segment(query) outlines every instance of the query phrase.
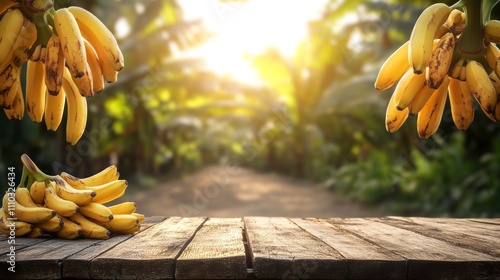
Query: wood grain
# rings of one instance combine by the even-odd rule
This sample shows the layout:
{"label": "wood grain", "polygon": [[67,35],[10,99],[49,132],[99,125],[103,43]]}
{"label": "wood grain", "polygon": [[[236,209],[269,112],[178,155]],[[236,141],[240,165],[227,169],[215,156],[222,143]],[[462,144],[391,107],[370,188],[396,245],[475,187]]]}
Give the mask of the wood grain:
{"label": "wood grain", "polygon": [[289,279],[293,278],[326,279],[345,279],[347,274],[346,260],[335,250],[316,237],[308,233],[286,218],[277,217],[273,218],[263,217],[245,217],[244,220],[246,233],[250,251],[250,257],[252,261],[256,278]]}
{"label": "wood grain", "polygon": [[206,218],[196,217],[189,218],[171,217],[143,232],[138,233],[131,238],[124,241],[94,259],[91,263],[91,277],[101,279],[131,278],[142,279],[173,279],[175,271],[175,259],[180,255],[182,251],[200,227],[205,222]]}
{"label": "wood grain", "polygon": [[247,275],[247,269],[245,251],[243,240],[243,223],[241,218],[229,219],[216,219],[212,218],[203,224],[202,228],[198,231],[193,239],[177,260],[175,278],[178,279],[246,279]]}

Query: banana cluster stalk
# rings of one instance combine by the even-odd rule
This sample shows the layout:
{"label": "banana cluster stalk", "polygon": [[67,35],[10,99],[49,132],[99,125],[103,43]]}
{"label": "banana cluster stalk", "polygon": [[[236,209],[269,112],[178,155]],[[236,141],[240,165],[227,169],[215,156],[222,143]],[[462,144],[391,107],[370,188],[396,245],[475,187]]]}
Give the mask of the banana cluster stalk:
{"label": "banana cluster stalk", "polygon": [[[0,232],[7,235],[12,235],[12,229],[16,236],[39,237],[49,234],[60,238],[69,239],[84,238],[107,239],[113,234],[133,234],[140,230],[140,223],[144,221],[144,215],[136,213],[136,204],[132,202],[125,202],[109,206],[103,205],[124,195],[128,182],[119,179],[119,175],[116,166],[112,165],[98,173],[86,178],[78,178],[65,172],[55,176],[49,176],[40,171],[27,155],[22,155],[24,167],[20,185],[12,192],[7,192],[3,197],[0,212]],[[15,220],[15,228],[10,226]],[[24,186],[26,178],[29,185]]]}
{"label": "banana cluster stalk", "polygon": [[[417,115],[417,131],[420,138],[428,138],[438,130],[448,97],[453,121],[459,130],[466,130],[472,123],[474,116],[474,99],[487,117],[494,121],[500,120],[500,51],[495,44],[500,42],[500,21],[491,20],[483,15],[482,1],[460,1],[452,7],[442,3],[437,3],[430,6],[421,13],[415,24],[409,40],[393,53],[383,64],[375,81],[375,89],[384,90],[396,85],[386,111],[386,129],[390,132],[395,132],[403,125],[408,116]],[[476,49],[470,52],[471,45]]]}
{"label": "banana cluster stalk", "polygon": [[[67,108],[66,141],[72,145],[76,144],[84,132],[87,120],[87,106],[86,97],[90,97],[104,90],[106,82],[111,83],[116,82],[118,73],[124,66],[124,58],[115,38],[108,28],[96,17],[85,9],[73,6],[56,10],[50,6],[36,14],[25,14],[28,10],[25,6],[31,1],[15,1],[5,0],[0,5],[0,105],[10,120],[21,120],[26,110],[31,120],[38,123],[44,121],[48,130],[57,130],[63,118],[65,106]],[[21,69],[23,64],[27,64],[25,95],[21,84]]]}

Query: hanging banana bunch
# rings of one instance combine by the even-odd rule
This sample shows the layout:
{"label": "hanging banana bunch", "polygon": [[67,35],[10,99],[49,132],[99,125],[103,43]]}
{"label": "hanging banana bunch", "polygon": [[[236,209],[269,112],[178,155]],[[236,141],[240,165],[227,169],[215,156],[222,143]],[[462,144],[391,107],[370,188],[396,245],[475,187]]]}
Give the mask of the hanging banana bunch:
{"label": "hanging banana bunch", "polygon": [[428,138],[438,130],[447,100],[449,97],[452,118],[457,128],[464,131],[471,125],[474,117],[474,99],[489,119],[495,122],[500,119],[500,51],[496,45],[500,40],[500,20],[490,20],[491,9],[500,1],[496,0],[462,0],[451,6],[441,3],[434,4],[425,9],[416,21],[409,40],[393,53],[382,66],[375,82],[375,89],[384,91],[397,83],[386,111],[386,129],[390,132],[395,132],[401,127],[409,116],[417,115],[417,129],[419,137]]}
{"label": "hanging banana bunch", "polygon": [[[115,38],[108,28],[95,16],[83,8],[74,6],[55,10],[53,0],[25,0],[21,1],[3,0],[0,4],[0,105],[10,120],[20,120],[24,117],[25,108],[31,120],[38,123],[44,120],[48,130],[57,130],[62,119],[65,105],[67,109],[66,140],[72,145],[76,144],[83,134],[87,120],[87,107],[86,98],[91,97],[103,90],[106,82],[111,83],[116,82],[118,73],[124,66],[124,58]],[[23,94],[21,84],[21,66],[27,62],[26,93]]]}

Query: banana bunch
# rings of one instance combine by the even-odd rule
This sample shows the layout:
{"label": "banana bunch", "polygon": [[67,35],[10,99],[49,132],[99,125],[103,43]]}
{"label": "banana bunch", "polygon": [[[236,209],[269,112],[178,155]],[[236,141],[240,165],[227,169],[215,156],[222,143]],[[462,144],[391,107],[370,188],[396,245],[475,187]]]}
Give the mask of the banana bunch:
{"label": "banana bunch", "polygon": [[[134,202],[125,202],[109,206],[103,205],[123,195],[127,186],[127,181],[119,179],[119,175],[116,166],[112,165],[98,173],[86,178],[78,178],[67,173],[54,176],[47,175],[40,171],[27,155],[22,155],[24,167],[20,185],[12,192],[8,192],[3,196],[2,205],[0,209],[0,232],[10,236],[13,229],[16,236],[39,237],[46,233],[61,238],[68,239],[83,238],[106,239],[112,234],[130,234],[138,231],[141,223],[144,219],[144,215],[136,213],[136,206]],[[23,186],[28,178],[28,187]],[[13,222],[16,227],[11,227]]]}
{"label": "banana bunch", "polygon": [[394,52],[383,64],[375,81],[375,88],[382,91],[396,85],[386,110],[386,130],[393,133],[402,126],[409,116],[417,115],[417,129],[419,137],[427,138],[436,132],[439,127],[448,98],[450,103],[452,119],[457,129],[465,131],[471,124],[474,117],[474,99],[488,118],[495,122],[500,119],[500,51],[495,44],[500,42],[500,21],[489,19],[491,9],[498,1],[484,1],[463,0],[451,6],[441,3],[434,4],[425,9],[416,21],[409,40]]}
{"label": "banana bunch", "polygon": [[[124,66],[124,58],[115,38],[108,28],[96,17],[85,9],[74,6],[54,10],[52,1],[15,1],[5,0],[0,5],[0,34],[0,105],[10,120],[22,120],[25,108],[31,120],[38,123],[44,120],[48,130],[57,131],[63,117],[65,105],[67,105],[66,141],[72,145],[76,144],[84,132],[87,120],[87,106],[86,97],[90,97],[104,90],[105,82],[112,83],[116,82],[118,73]],[[21,83],[21,66],[26,63],[26,91],[23,95]],[[33,6],[45,3],[43,7]]]}

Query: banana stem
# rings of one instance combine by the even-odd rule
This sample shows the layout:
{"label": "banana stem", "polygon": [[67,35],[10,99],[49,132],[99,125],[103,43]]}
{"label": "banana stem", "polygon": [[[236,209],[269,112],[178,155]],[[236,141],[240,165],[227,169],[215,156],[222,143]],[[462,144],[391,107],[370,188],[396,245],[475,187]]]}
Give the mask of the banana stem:
{"label": "banana stem", "polygon": [[51,176],[44,173],[38,168],[34,162],[30,159],[28,155],[24,154],[21,157],[21,162],[22,160],[24,166],[32,177],[37,181],[53,180],[56,176]]}
{"label": "banana stem", "polygon": [[28,177],[28,171],[26,167],[26,166],[23,165],[22,173],[19,185],[17,186],[18,188],[21,187],[25,187],[26,178]]}
{"label": "banana stem", "polygon": [[483,44],[483,33],[482,8],[482,4],[483,0],[479,1],[475,0],[469,0],[465,2],[464,11],[466,15],[466,25],[460,38],[460,48],[462,53],[474,55],[475,54],[481,53],[484,47]]}

